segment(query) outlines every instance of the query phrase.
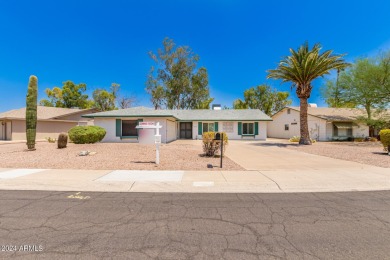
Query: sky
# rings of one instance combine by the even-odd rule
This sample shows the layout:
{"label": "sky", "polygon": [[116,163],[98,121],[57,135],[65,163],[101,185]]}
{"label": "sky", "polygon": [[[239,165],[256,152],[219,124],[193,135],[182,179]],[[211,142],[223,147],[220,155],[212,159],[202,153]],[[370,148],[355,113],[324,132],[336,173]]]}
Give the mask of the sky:
{"label": "sky", "polygon": [[[45,98],[45,89],[61,86],[63,81],[70,80],[76,83],[86,83],[89,95],[96,88],[109,88],[112,82],[121,84],[121,95],[136,95],[138,105],[151,106],[149,95],[145,92],[145,83],[150,67],[155,64],[148,55],[148,51],[155,51],[162,46],[162,40],[166,37],[173,39],[177,45],[189,46],[200,58],[198,65],[206,67],[208,71],[211,96],[215,98],[214,103],[231,107],[233,100],[243,97],[244,90],[265,83],[281,91],[290,91],[294,106],[299,104],[291,85],[266,79],[267,70],[275,68],[280,60],[289,54],[289,48],[297,48],[306,41],[311,45],[320,42],[324,50],[332,49],[336,54],[346,54],[345,59],[352,62],[355,58],[372,56],[381,51],[390,50],[390,1],[337,0],[323,1],[290,1],[274,0],[270,1],[244,0],[156,0],[150,1],[116,0],[104,1],[74,0],[54,1],[0,0],[0,112],[24,107],[29,75],[37,75],[39,82],[39,99]],[[320,92],[324,79],[314,81],[314,89],[309,102],[326,106]]]}

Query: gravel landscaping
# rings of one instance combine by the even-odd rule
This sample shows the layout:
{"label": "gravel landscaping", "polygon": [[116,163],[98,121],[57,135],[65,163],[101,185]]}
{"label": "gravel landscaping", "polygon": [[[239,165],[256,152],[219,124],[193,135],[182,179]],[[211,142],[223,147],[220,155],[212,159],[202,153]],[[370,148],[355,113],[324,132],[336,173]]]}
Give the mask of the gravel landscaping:
{"label": "gravel landscaping", "polygon": [[312,154],[320,155],[338,159],[346,160],[366,164],[377,166],[385,168],[390,168],[390,156],[383,149],[383,145],[379,142],[318,142],[311,145],[300,145],[289,143],[291,144],[284,146],[288,149],[291,149]]}
{"label": "gravel landscaping", "polygon": [[[155,165],[155,146],[143,145],[132,143],[116,143],[76,144],[70,143],[66,149],[57,149],[57,143],[37,142],[36,147],[36,151],[26,151],[26,146],[24,143],[0,144],[0,168],[37,168],[60,169],[96,169],[115,170],[119,169],[138,170],[221,170],[219,167],[220,158],[210,158],[201,156],[202,152],[202,148],[200,142],[193,142],[193,143],[177,141],[169,144],[161,144],[160,153],[160,165]],[[243,168],[225,156],[224,161],[223,170],[244,170]],[[93,155],[83,156],[78,156],[78,153],[84,150],[97,153]],[[215,168],[207,168],[207,164],[212,164]]]}

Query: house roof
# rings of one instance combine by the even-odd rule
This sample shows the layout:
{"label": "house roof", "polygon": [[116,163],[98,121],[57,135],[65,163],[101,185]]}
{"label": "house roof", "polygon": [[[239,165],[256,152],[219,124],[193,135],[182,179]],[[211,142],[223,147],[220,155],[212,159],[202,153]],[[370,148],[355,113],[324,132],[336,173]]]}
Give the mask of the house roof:
{"label": "house roof", "polygon": [[89,117],[93,118],[100,117],[172,117],[180,121],[211,121],[215,120],[222,121],[271,121],[272,119],[261,111],[256,109],[224,110],[211,110],[207,109],[191,110],[155,110],[151,108],[141,107],[132,108],[117,110],[103,112],[91,114],[83,115],[83,117]]}
{"label": "house roof", "polygon": [[[81,112],[85,112],[85,113],[94,111],[96,109],[76,109],[62,108],[52,107],[38,106],[37,109],[37,116],[38,120],[58,119],[62,117],[67,116]],[[0,119],[20,119],[24,120],[25,118],[26,112],[26,108],[22,108],[18,109],[12,110],[1,113],[0,114]]]}
{"label": "house roof", "polygon": [[[357,117],[362,116],[366,116],[367,114],[365,110],[364,109],[356,108],[339,108],[317,107],[308,107],[308,114],[312,116],[318,117],[328,121],[353,121],[357,119]],[[297,111],[300,111],[300,107],[286,107]]]}
{"label": "house roof", "polygon": [[178,110],[174,111],[179,119],[183,121],[210,121],[214,120],[223,121],[273,121],[270,117],[260,110],[258,109],[237,109],[215,110],[209,110],[203,109],[205,110]]}

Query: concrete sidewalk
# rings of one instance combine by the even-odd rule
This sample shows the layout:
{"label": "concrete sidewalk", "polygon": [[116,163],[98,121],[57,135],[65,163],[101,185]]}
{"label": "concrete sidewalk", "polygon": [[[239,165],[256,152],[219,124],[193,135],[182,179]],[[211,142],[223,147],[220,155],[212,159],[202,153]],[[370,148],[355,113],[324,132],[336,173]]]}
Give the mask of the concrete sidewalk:
{"label": "concrete sidewalk", "polygon": [[0,169],[0,190],[40,190],[63,191],[91,191],[114,192],[177,192],[200,193],[272,193],[295,192],[325,192],[348,191],[390,190],[390,170],[385,168],[362,165],[360,168],[305,169],[295,170],[284,169],[280,170],[227,171],[162,171],[158,172],[144,171],[77,170],[65,169],[28,170],[24,169]]}

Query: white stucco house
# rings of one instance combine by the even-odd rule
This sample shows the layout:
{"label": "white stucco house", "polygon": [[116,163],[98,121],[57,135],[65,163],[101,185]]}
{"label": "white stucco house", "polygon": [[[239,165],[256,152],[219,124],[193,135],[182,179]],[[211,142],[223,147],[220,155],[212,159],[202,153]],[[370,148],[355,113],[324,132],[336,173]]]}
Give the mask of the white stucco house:
{"label": "white stucco house", "polygon": [[106,129],[106,135],[102,142],[138,142],[138,133],[136,126],[141,122],[158,122],[162,125],[161,136],[161,143],[167,143],[179,139],[201,139],[203,132],[214,131],[216,132],[221,131],[226,132],[230,140],[244,139],[259,140],[265,140],[267,137],[267,125],[272,119],[261,111],[256,109],[228,110],[157,110],[145,107],[136,107],[132,108],[109,111],[84,115],[83,117],[94,119],[94,125],[102,127]]}
{"label": "white stucco house", "polygon": [[[336,108],[318,107],[314,106],[312,107],[308,107],[308,125],[311,138],[319,141],[342,140],[348,140],[348,138],[357,137],[365,137],[369,136],[369,128],[366,124],[356,122],[356,118],[365,114],[364,110],[353,108]],[[288,139],[294,136],[300,136],[300,107],[286,107],[272,116],[273,121],[269,122],[267,127],[268,137],[273,138],[281,138]]]}

